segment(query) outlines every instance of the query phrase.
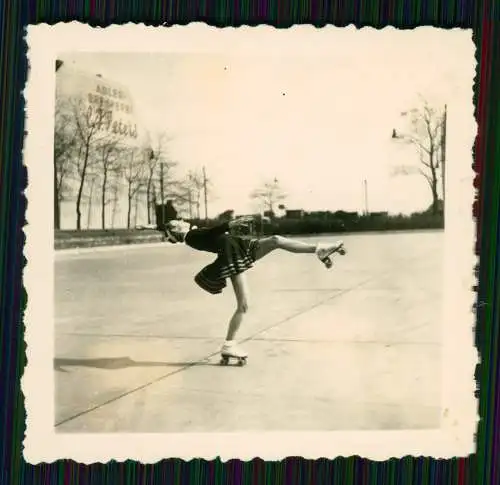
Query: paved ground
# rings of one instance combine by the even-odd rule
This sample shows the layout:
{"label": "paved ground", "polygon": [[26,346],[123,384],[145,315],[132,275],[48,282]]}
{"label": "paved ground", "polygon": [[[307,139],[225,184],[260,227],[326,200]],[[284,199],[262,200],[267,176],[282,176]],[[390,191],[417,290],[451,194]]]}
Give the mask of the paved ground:
{"label": "paved ground", "polygon": [[182,246],[126,249],[56,257],[56,354],[54,362],[56,377],[56,430],[63,432],[169,432],[192,431],[302,430],[424,429],[438,426],[440,393],[442,268],[443,232],[349,235],[344,238],[350,255],[336,259],[336,267],[329,272],[311,256],[276,252],[259,262],[248,274],[251,292],[250,311],[241,334],[250,355],[247,367],[219,367],[217,353],[235,304],[230,290],[218,297],[203,293],[192,281],[193,274],[212,257]]}

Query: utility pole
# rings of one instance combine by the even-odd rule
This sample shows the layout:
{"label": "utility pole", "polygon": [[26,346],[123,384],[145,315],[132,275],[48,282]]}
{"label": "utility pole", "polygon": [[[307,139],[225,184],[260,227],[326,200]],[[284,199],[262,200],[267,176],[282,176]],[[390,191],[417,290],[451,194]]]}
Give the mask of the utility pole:
{"label": "utility pole", "polygon": [[161,208],[161,226],[162,230],[163,230],[165,222],[165,211],[164,190],[164,161],[160,162],[160,186]]}
{"label": "utility pole", "polygon": [[156,190],[156,186],[154,182],[153,181],[151,186],[152,188],[150,199],[148,202],[149,205],[148,210],[148,224],[151,224],[152,219],[151,212],[153,212],[155,216],[156,225],[158,226],[158,222],[156,219],[156,207],[157,203]]}
{"label": "utility pole", "polygon": [[60,202],[57,187],[58,180],[57,179],[57,168],[55,162],[54,164],[54,182],[53,180],[54,186],[54,229],[58,230],[59,228],[60,230]]}
{"label": "utility pole", "polygon": [[203,182],[204,196],[205,216],[205,221],[209,220],[208,219],[208,215],[207,198],[207,183],[206,170],[204,166],[203,168]]}
{"label": "utility pole", "polygon": [[367,182],[366,178],[363,182],[364,188],[364,193],[365,211],[365,215],[367,215],[369,214],[368,203],[368,191],[367,186]]}
{"label": "utility pole", "polygon": [[442,123],[441,146],[441,164],[442,186],[443,207],[444,209],[445,195],[445,175],[446,153],[446,142],[447,120],[447,106],[445,103]]}
{"label": "utility pole", "polygon": [[192,189],[191,185],[193,182],[193,175],[191,171],[189,171],[187,176],[186,193],[187,201],[188,203],[189,219],[193,219],[192,208]]}

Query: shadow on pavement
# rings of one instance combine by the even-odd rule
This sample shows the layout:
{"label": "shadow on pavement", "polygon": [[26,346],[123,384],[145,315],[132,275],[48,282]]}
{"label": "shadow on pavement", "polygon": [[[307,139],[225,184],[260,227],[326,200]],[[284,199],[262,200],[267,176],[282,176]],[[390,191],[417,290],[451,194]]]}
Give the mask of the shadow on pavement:
{"label": "shadow on pavement", "polygon": [[206,360],[186,362],[171,362],[149,361],[136,361],[127,357],[117,357],[115,358],[104,358],[82,359],[56,358],[54,360],[54,370],[61,372],[69,372],[63,368],[66,367],[87,367],[110,370],[114,370],[135,367],[184,367],[200,365],[217,366],[220,364]]}

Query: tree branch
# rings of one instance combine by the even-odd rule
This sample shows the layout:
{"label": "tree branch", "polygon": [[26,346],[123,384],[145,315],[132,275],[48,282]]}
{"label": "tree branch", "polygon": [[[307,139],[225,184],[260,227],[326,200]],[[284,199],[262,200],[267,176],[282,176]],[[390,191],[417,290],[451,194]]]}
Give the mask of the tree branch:
{"label": "tree branch", "polygon": [[408,134],[403,134],[405,135],[401,135],[401,138],[408,143],[410,143],[429,154],[431,153],[431,150],[428,148],[417,138],[413,136]]}
{"label": "tree branch", "polygon": [[423,176],[428,183],[430,188],[432,189],[433,187],[432,181],[432,177],[431,177],[427,174],[421,169],[418,169],[419,173]]}

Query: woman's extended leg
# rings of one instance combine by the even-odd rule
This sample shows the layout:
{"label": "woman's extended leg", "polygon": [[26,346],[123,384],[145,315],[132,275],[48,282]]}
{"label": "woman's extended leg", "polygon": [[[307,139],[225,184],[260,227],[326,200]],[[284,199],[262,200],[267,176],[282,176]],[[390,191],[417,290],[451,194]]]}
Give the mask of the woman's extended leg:
{"label": "woman's extended leg", "polygon": [[[256,252],[256,259],[260,259],[271,252],[276,249],[282,249],[288,252],[297,253],[318,253],[319,244],[313,244],[286,238],[281,236],[274,235],[260,240],[258,248]],[[339,241],[329,245],[325,245],[323,249],[326,252],[339,247],[343,242]]]}
{"label": "woman's extended leg", "polygon": [[241,273],[231,277],[231,280],[236,298],[237,304],[237,308],[230,321],[228,329],[225,343],[223,348],[223,352],[227,352],[234,355],[243,357],[247,355],[241,349],[237,349],[234,345],[234,340],[242,322],[244,316],[248,309],[248,291],[245,273]]}

